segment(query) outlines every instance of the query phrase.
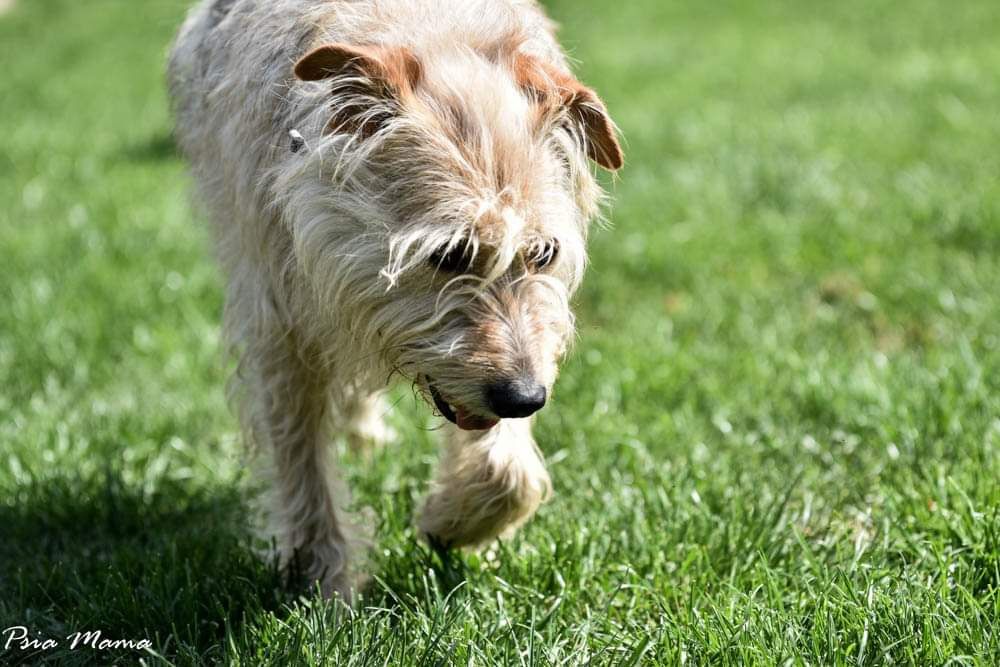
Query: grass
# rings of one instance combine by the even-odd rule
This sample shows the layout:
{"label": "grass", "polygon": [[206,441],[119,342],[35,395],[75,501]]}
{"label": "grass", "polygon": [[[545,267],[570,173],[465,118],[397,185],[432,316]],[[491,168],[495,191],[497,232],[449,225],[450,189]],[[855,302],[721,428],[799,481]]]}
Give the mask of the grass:
{"label": "grass", "polygon": [[345,456],[344,471],[378,533],[373,586],[353,612],[284,592],[272,565],[253,556],[237,427],[222,398],[226,367],[219,354],[220,279],[210,259],[206,229],[188,208],[189,179],[173,149],[161,72],[166,46],[183,13],[183,0],[31,0],[0,20],[0,455],[0,628],[24,624],[41,638],[100,628],[105,636],[152,639],[152,652],[0,651],[0,662],[108,663],[357,664],[998,664],[1000,657],[1000,157],[999,7],[991,0],[970,0],[943,8],[936,0],[717,2],[554,0],[548,3],[586,80],[601,91],[626,135],[628,166],[615,185],[614,229],[594,234],[592,270],[578,300],[580,338],[537,429],[555,483],[556,497],[520,535],[481,554],[441,560],[415,539],[410,521],[436,457],[427,410],[402,391],[391,420],[406,442],[366,462]]}

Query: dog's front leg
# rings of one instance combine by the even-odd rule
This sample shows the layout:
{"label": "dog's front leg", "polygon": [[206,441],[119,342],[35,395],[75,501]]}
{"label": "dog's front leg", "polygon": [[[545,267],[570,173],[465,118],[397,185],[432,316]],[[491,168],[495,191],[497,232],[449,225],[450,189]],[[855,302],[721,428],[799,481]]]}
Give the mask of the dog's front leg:
{"label": "dog's front leg", "polygon": [[551,492],[551,484],[539,451],[531,436],[531,419],[504,420],[488,431],[462,431],[450,425],[445,427],[447,442],[436,479],[426,501],[418,524],[421,531],[433,542],[446,547],[472,547],[481,545],[506,532],[511,532],[530,517]]}
{"label": "dog's front leg", "polygon": [[287,334],[269,344],[251,346],[245,365],[253,369],[250,390],[255,399],[249,416],[260,453],[267,460],[271,485],[267,507],[272,532],[277,540],[282,564],[293,577],[306,584],[319,582],[324,596],[338,594],[347,601],[351,598],[353,581],[350,571],[352,530],[344,515],[343,504],[348,500],[330,461],[333,454],[329,439],[329,382],[325,375],[304,361],[307,357],[294,346],[294,336]]}

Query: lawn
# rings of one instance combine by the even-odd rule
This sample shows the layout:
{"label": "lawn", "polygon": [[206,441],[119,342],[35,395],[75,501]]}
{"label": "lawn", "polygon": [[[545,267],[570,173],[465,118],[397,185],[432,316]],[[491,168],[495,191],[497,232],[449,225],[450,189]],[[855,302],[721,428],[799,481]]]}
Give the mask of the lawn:
{"label": "lawn", "polygon": [[342,453],[356,507],[378,531],[371,587],[353,611],[285,592],[271,563],[256,557],[249,527],[249,477],[222,387],[229,366],[219,352],[220,284],[204,222],[189,207],[190,180],[172,145],[163,76],[166,47],[183,14],[185,0],[22,0],[0,23],[0,623],[61,640],[77,630],[152,641],[151,651],[4,650],[0,634],[0,662],[307,664],[945,664],[1000,663],[1000,39],[1000,4],[992,0],[698,2],[565,0],[546,2],[585,80],[600,90],[625,135],[627,166],[612,188],[611,226],[592,235],[592,268],[577,301],[580,336],[536,430],[553,478],[556,496],[519,535],[480,554],[441,559],[416,539],[411,523],[437,455],[428,408],[402,388],[389,417],[402,442],[368,460]]}

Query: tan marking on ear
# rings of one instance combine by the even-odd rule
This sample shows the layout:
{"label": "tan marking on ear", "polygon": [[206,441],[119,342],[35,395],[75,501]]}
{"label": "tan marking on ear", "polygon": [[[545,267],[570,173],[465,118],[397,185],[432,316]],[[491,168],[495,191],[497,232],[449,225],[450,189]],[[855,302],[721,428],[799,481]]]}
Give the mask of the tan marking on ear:
{"label": "tan marking on ear", "polygon": [[[320,81],[339,76],[359,76],[371,80],[372,92],[376,95],[401,101],[411,95],[422,77],[422,69],[419,60],[406,47],[359,46],[340,44],[329,44],[317,48],[302,57],[296,64],[294,70],[296,77],[304,81]],[[327,128],[327,132],[344,131],[358,133],[365,137],[370,136],[379,128],[379,118],[364,115],[364,109],[345,107],[337,109]]]}
{"label": "tan marking on ear", "polygon": [[582,124],[586,132],[586,149],[588,157],[607,170],[619,170],[623,165],[624,159],[614,126],[604,104],[593,90],[585,86],[568,73],[527,54],[517,53],[512,64],[513,75],[520,85],[533,96],[543,110],[558,104],[567,109],[572,117]]}
{"label": "tan marking on ear", "polygon": [[624,163],[624,156],[616,135],[616,131],[604,104],[593,90],[581,87],[572,105],[580,117],[587,130],[588,143],[587,148],[588,157],[604,168],[613,171],[620,169]]}
{"label": "tan marking on ear", "polygon": [[420,63],[410,50],[404,47],[391,47],[362,45],[328,44],[317,48],[303,56],[295,65],[294,72],[299,79],[306,81],[319,81],[352,71],[393,87],[397,92],[412,91],[422,77],[422,69]]}

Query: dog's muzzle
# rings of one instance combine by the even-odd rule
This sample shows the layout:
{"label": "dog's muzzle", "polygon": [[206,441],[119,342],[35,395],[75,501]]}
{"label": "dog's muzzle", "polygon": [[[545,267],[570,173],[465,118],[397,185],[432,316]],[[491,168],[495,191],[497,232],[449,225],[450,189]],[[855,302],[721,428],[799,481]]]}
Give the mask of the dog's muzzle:
{"label": "dog's muzzle", "polygon": [[444,417],[464,430],[486,430],[492,428],[503,418],[527,418],[542,408],[546,404],[547,392],[545,386],[524,378],[498,381],[486,386],[485,397],[493,416],[477,415],[457,403],[448,401],[428,378],[427,386],[436,408]]}
{"label": "dog's muzzle", "polygon": [[446,419],[457,425],[460,429],[473,431],[478,430],[487,430],[493,428],[500,420],[499,418],[476,415],[460,405],[450,403],[445,400],[439,391],[432,383],[428,382],[429,391],[436,407]]}

